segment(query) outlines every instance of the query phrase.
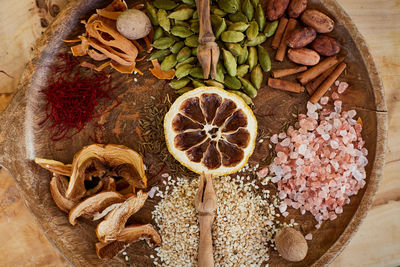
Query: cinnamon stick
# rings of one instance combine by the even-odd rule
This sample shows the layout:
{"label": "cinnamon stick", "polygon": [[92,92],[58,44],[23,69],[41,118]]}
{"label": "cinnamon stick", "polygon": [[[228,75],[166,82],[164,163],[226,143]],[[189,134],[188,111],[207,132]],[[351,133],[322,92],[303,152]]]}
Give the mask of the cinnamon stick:
{"label": "cinnamon stick", "polygon": [[294,74],[308,70],[306,66],[296,66],[298,67],[284,69],[274,70],[271,73],[272,77],[277,78],[288,76]]}
{"label": "cinnamon stick", "polygon": [[287,48],[287,39],[290,33],[295,29],[297,22],[297,20],[292,18],[290,18],[288,22],[282,38],[275,56],[275,60],[282,62],[285,56]]}
{"label": "cinnamon stick", "polygon": [[284,32],[288,22],[288,19],[284,17],[281,17],[279,24],[273,39],[271,45],[271,46],[273,49],[277,49],[279,46]]}
{"label": "cinnamon stick", "polygon": [[315,92],[315,91],[330,74],[334,71],[337,66],[337,64],[336,64],[320,75],[315,79],[306,84],[306,86],[305,87],[310,96]]}
{"label": "cinnamon stick", "polygon": [[328,90],[333,84],[345,69],[347,67],[346,63],[343,62],[339,64],[335,69],[321,85],[314,93],[311,97],[310,100],[313,104],[316,104],[320,99]]}
{"label": "cinnamon stick", "polygon": [[301,84],[284,80],[269,78],[268,81],[268,86],[272,87],[273,88],[288,91],[298,93],[304,92],[304,88]]}
{"label": "cinnamon stick", "polygon": [[300,82],[302,85],[306,84],[326,71],[331,67],[344,60],[344,57],[338,58],[336,56],[332,56],[327,58],[311,68],[297,76],[297,78]]}

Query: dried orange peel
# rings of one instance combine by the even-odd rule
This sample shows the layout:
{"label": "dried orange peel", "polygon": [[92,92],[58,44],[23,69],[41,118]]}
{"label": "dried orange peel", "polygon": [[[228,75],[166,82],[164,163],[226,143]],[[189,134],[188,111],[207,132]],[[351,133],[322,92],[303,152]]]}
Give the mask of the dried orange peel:
{"label": "dried orange peel", "polygon": [[153,75],[159,79],[172,79],[175,75],[175,70],[173,69],[166,71],[162,70],[160,65],[157,59],[155,59],[151,61],[154,67],[149,69]]}

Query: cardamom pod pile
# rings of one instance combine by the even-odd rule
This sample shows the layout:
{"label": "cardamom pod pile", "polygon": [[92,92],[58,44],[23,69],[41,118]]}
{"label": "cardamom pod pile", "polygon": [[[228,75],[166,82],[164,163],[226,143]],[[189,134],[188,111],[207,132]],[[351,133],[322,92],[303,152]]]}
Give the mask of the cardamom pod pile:
{"label": "cardamom pod pile", "polygon": [[146,11],[154,27],[154,37],[152,46],[156,49],[149,59],[161,61],[161,69],[165,71],[175,69],[175,78],[168,83],[179,95],[198,87],[207,85],[223,88],[242,97],[247,104],[252,104],[252,98],[256,97],[257,92],[263,81],[263,73],[271,71],[271,62],[268,53],[261,45],[268,38],[274,35],[279,21],[274,21],[267,24],[266,16],[259,0],[220,0],[211,2],[211,22],[216,41],[219,46],[221,53],[217,68],[217,76],[215,80],[204,80],[202,69],[197,59],[197,53],[199,26],[198,14],[196,8],[195,0],[156,0],[152,2],[146,2]]}

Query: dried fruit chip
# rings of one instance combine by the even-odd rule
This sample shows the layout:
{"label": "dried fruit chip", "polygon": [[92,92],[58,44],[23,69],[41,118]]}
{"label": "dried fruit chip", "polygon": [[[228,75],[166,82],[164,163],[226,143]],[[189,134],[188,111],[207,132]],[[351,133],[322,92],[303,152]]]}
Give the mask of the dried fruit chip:
{"label": "dried fruit chip", "polygon": [[252,111],[240,97],[236,95],[215,87],[201,87],[194,90],[187,92],[176,100],[165,117],[164,123],[165,135],[168,148],[171,154],[182,164],[196,173],[204,173],[219,176],[233,173],[239,170],[246,164],[248,159],[253,152],[257,133],[257,121]]}

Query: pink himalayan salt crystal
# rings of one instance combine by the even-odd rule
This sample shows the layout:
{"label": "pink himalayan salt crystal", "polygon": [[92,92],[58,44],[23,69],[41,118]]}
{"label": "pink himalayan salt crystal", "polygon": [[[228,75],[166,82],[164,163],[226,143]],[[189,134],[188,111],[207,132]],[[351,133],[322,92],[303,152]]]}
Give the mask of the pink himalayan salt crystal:
{"label": "pink himalayan salt crystal", "polygon": [[320,99],[320,104],[322,105],[326,105],[328,103],[329,99],[329,97],[327,96],[325,96]]}
{"label": "pink himalayan salt crystal", "polygon": [[279,133],[278,137],[279,139],[283,139],[286,138],[286,133],[284,132],[280,133]]}
{"label": "pink himalayan salt crystal", "polygon": [[339,79],[338,81],[337,79],[334,84],[336,85],[334,86],[338,86],[340,83]]}
{"label": "pink himalayan salt crystal", "polygon": [[169,174],[168,173],[164,173],[160,176],[164,178],[170,177],[169,176]]}
{"label": "pink himalayan salt crystal", "polygon": [[257,172],[257,174],[259,178],[263,178],[267,176],[269,172],[269,168],[268,167],[264,167],[264,168]]}
{"label": "pink himalayan salt crystal", "polygon": [[334,100],[336,100],[340,98],[339,94],[335,92],[334,91],[331,95],[331,98]]}
{"label": "pink himalayan salt crystal", "polygon": [[[318,122],[309,116],[302,114],[298,115],[300,129],[291,129],[289,137],[277,144],[275,148],[278,156],[276,163],[270,166],[270,171],[276,175],[272,181],[277,183],[278,194],[285,204],[299,210],[302,215],[308,210],[317,220],[316,228],[321,227],[322,221],[336,219],[338,214],[343,213],[343,206],[350,203],[350,196],[355,195],[366,184],[365,180],[366,176],[365,167],[368,162],[367,156],[368,150],[363,147],[365,143],[361,136],[362,127],[352,119],[355,115],[355,111],[341,112],[336,107],[341,108],[341,101],[336,100],[335,113],[328,110],[322,110],[321,113],[325,113]],[[308,105],[309,109],[314,112],[315,106]],[[285,209],[284,214],[288,213]]]}
{"label": "pink himalayan salt crystal", "polygon": [[312,240],[313,237],[311,233],[310,233],[308,234],[304,237],[306,240]]}
{"label": "pink himalayan salt crystal", "polygon": [[278,142],[278,136],[279,135],[275,134],[271,136],[270,140],[273,144],[277,144]]}
{"label": "pink himalayan salt crystal", "polygon": [[345,92],[345,91],[348,87],[349,86],[348,83],[344,82],[340,82],[338,86],[338,93],[341,94]]}

